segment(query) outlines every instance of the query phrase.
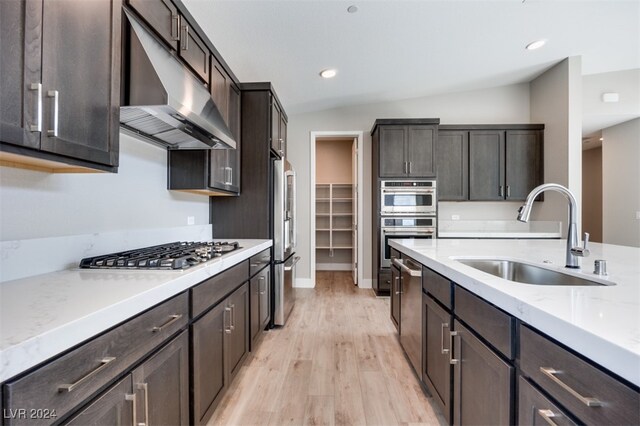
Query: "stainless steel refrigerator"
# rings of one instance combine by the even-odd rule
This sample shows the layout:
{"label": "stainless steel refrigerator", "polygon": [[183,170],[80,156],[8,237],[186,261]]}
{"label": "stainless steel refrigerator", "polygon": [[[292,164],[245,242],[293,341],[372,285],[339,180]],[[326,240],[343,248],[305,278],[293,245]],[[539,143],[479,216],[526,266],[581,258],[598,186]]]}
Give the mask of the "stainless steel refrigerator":
{"label": "stainless steel refrigerator", "polygon": [[273,323],[277,325],[284,325],[293,308],[295,301],[295,291],[294,287],[296,262],[301,258],[295,255],[296,239],[296,211],[295,207],[296,197],[296,174],[290,163],[285,159],[273,159],[273,219],[274,235],[273,268],[274,272],[273,297],[274,302]]}

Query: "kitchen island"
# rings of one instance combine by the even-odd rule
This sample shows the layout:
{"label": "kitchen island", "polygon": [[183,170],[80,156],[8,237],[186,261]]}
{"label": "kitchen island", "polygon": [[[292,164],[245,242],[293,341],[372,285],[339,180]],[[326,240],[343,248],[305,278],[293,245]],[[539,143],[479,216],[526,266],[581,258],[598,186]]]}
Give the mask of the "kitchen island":
{"label": "kitchen island", "polygon": [[[562,240],[391,240],[390,244],[397,252],[397,292],[392,292],[391,315],[394,319],[394,306],[402,312],[396,318],[409,319],[409,329],[401,321],[398,325],[401,343],[411,358],[407,333],[415,333],[410,314],[403,313],[402,308],[419,306],[415,288],[422,281],[422,371],[415,371],[453,424],[487,421],[498,424],[515,422],[526,423],[559,417],[564,410],[568,417],[584,423],[633,423],[638,422],[640,373],[640,249],[603,244],[590,244],[591,256],[581,259],[582,269],[565,269],[566,241]],[[512,260],[537,265],[589,280],[596,280],[605,285],[584,286],[523,284],[498,277],[461,263],[466,258]],[[597,276],[593,273],[595,259],[607,259],[608,276]],[[559,409],[552,404],[553,398],[560,402]],[[394,295],[402,300],[394,305]],[[627,413],[615,419],[615,413]]]}

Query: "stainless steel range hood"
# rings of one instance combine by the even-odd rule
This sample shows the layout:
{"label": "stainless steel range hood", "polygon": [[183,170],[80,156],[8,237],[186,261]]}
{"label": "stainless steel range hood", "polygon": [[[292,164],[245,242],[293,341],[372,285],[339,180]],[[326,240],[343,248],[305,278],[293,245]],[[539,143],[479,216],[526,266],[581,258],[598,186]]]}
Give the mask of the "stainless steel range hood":
{"label": "stainless steel range hood", "polygon": [[148,137],[153,141],[172,149],[236,149],[236,142],[206,87],[158,41],[144,28],[130,12],[124,11],[131,25],[131,40],[128,102],[120,108],[120,123],[123,128]]}

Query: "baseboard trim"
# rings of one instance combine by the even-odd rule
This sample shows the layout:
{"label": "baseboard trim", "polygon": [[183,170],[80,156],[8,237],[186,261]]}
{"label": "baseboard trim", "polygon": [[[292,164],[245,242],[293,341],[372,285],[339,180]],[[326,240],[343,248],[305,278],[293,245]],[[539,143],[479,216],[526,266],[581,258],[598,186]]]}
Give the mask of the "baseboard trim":
{"label": "baseboard trim", "polygon": [[371,279],[362,279],[358,286],[360,288],[367,289],[372,287],[373,280]]}

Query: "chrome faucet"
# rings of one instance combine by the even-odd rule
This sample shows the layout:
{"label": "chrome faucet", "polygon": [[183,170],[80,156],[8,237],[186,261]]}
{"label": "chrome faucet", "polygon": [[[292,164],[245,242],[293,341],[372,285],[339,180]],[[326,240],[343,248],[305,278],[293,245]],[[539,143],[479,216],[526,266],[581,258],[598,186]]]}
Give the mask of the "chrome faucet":
{"label": "chrome faucet", "polygon": [[584,233],[583,244],[582,248],[578,246],[577,227],[577,203],[575,198],[571,191],[565,187],[561,185],[553,183],[547,183],[534,188],[528,195],[524,205],[519,208],[517,220],[524,222],[528,222],[534,199],[541,193],[547,190],[551,190],[562,193],[567,199],[569,203],[569,223],[567,236],[566,265],[567,268],[580,268],[579,257],[587,257],[590,253],[587,247],[589,237],[589,233]]}

